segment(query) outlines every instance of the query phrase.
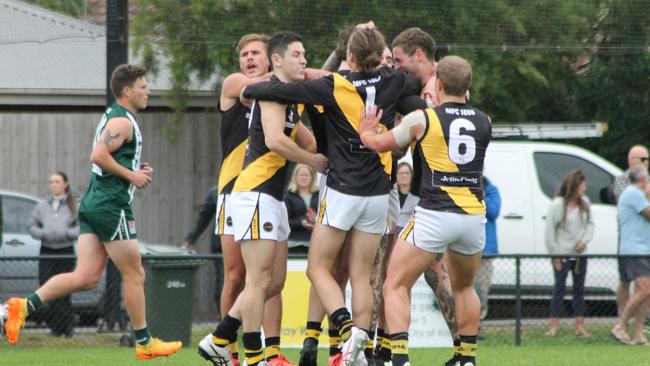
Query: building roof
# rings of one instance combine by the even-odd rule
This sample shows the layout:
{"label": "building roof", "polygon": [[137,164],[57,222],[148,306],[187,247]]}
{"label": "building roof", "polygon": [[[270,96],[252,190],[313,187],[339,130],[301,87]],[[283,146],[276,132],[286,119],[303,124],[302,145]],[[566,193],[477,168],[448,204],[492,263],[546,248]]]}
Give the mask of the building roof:
{"label": "building roof", "polygon": [[[105,101],[106,75],[106,33],[104,28],[93,24],[16,0],[0,0],[0,72],[0,105],[16,104],[23,105],[63,105],[67,102],[72,105],[103,105]],[[198,82],[195,78],[190,88],[194,97],[191,106],[211,106],[215,104],[214,91],[220,76],[216,75],[206,82]],[[162,92],[171,88],[170,71],[160,66],[160,71],[155,75],[148,75],[152,97],[150,101],[152,106],[163,106],[167,104],[160,98]],[[138,64],[138,57],[130,53],[129,58],[131,63]],[[161,59],[161,65],[165,65],[165,60]],[[199,101],[203,97],[211,100]]]}

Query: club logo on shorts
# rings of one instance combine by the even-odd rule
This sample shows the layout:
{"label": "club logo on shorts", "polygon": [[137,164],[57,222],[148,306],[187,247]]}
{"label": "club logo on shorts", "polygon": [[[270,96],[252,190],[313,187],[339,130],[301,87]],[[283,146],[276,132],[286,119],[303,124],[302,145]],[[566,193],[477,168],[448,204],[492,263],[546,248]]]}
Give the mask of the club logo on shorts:
{"label": "club logo on shorts", "polygon": [[232,219],[229,215],[226,219],[226,225],[230,227],[231,225],[232,227]]}
{"label": "club logo on shorts", "polygon": [[273,229],[273,224],[269,222],[267,222],[263,224],[263,227],[264,231],[269,232],[271,232]]}
{"label": "club logo on shorts", "polygon": [[136,224],[134,220],[132,221],[128,221],[128,226],[129,234],[136,234]]}

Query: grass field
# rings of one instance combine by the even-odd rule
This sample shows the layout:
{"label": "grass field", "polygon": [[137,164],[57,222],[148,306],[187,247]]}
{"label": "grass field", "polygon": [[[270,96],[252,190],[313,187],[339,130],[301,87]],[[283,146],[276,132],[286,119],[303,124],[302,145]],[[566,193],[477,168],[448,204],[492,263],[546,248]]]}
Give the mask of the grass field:
{"label": "grass field", "polygon": [[[487,346],[479,349],[479,366],[529,365],[577,366],[624,365],[650,365],[650,347],[628,347],[613,345],[607,346],[577,345],[558,347],[549,346],[533,347],[496,346]],[[133,349],[123,348],[39,348],[12,348],[2,347],[0,351],[0,365],[25,366],[67,366],[152,365],[211,365],[197,355],[195,347],[187,348],[168,358],[145,361],[135,360]],[[411,365],[442,365],[449,355],[449,349],[416,349],[411,351]],[[298,349],[289,349],[284,352],[290,359],[298,361]],[[324,349],[320,353],[319,365],[327,365],[325,357],[328,350]]]}
{"label": "grass field", "polygon": [[[513,337],[511,331],[494,331],[486,334],[487,339],[479,344],[479,365],[484,366],[524,365],[557,366],[565,365],[569,366],[650,365],[650,347],[617,345],[607,337],[609,326],[590,327],[593,337],[587,339],[575,337],[570,327],[562,329],[557,337],[552,338],[543,336],[545,327],[536,328],[527,328],[524,334],[524,346],[519,347],[513,346]],[[200,329],[193,332],[192,346],[181,350],[178,354],[165,358],[146,361],[135,360],[133,348],[116,347],[116,335],[92,334],[67,339],[53,338],[43,334],[23,333],[20,346],[13,347],[8,345],[5,339],[0,339],[0,366],[52,366],[165,365],[212,365],[197,355],[196,346],[198,342],[209,330]],[[411,349],[411,364],[415,366],[430,366],[441,365],[450,355],[450,349]],[[299,355],[297,349],[283,349],[288,358],[297,362]],[[319,352],[319,365],[326,365],[327,348]]]}

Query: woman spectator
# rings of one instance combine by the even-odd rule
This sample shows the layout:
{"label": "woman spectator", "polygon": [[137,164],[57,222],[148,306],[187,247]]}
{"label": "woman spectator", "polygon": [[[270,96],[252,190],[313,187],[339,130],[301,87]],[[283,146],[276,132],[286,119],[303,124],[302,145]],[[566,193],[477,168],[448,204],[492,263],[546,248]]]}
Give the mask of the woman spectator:
{"label": "woman spectator", "polygon": [[407,224],[419,200],[418,196],[411,194],[412,191],[413,169],[409,163],[405,162],[402,162],[397,165],[396,174],[396,183],[391,194],[391,199],[399,199],[399,211],[391,214],[391,219],[397,233]]}
{"label": "woman spectator", "polygon": [[[79,227],[77,219],[77,199],[71,192],[66,174],[62,172],[55,172],[49,178],[49,193],[45,199],[38,204],[33,211],[29,226],[29,231],[32,237],[41,241],[40,255],[74,255],[74,241],[79,237]],[[69,296],[50,302],[47,308],[47,312],[44,316],[53,336],[62,336],[71,337],[73,333],[73,314],[71,310],[71,300]],[[42,286],[47,280],[55,275],[73,271],[75,266],[75,259],[41,259],[39,263],[39,282]]]}
{"label": "woman spectator", "polygon": [[594,226],[591,215],[589,199],[585,196],[586,186],[585,177],[581,171],[577,170],[571,172],[565,177],[555,198],[550,205],[546,220],[545,240],[549,253],[555,256],[552,260],[555,280],[550,307],[550,328],[547,335],[556,336],[559,324],[559,318],[562,312],[564,295],[567,275],[571,270],[573,281],[573,296],[572,303],[573,313],[576,319],[576,335],[584,337],[590,336],[584,325],[584,312],[585,308],[584,293],[584,287],[587,268],[587,259],[575,256],[584,252],[589,241],[593,238]]}
{"label": "woman spectator", "polygon": [[318,208],[318,186],[316,177],[316,173],[310,166],[303,164],[297,164],[294,170],[288,186],[288,191],[284,201],[286,206],[291,230],[289,240],[296,242],[304,242],[305,246],[309,242],[315,219]]}
{"label": "woman spectator", "polygon": [[396,182],[398,190],[399,197],[400,203],[400,207],[403,207],[406,198],[410,192],[411,188],[411,184],[413,176],[413,170],[409,163],[405,162],[398,163],[397,169],[396,176],[397,174]]}

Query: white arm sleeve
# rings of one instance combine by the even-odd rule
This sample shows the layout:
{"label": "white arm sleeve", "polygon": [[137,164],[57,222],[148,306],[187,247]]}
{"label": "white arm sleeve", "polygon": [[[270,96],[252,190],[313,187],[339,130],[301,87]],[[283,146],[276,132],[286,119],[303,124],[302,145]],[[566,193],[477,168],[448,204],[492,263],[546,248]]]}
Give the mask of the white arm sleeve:
{"label": "white arm sleeve", "polygon": [[414,126],[421,124],[426,130],[426,119],[423,110],[419,110],[411,113],[404,117],[399,125],[395,127],[391,130],[396,141],[401,148],[411,143],[412,139],[410,129]]}

